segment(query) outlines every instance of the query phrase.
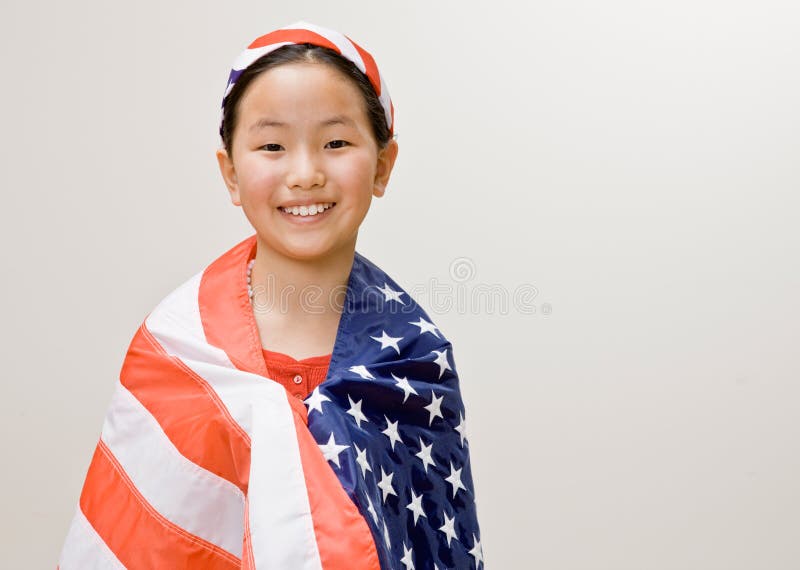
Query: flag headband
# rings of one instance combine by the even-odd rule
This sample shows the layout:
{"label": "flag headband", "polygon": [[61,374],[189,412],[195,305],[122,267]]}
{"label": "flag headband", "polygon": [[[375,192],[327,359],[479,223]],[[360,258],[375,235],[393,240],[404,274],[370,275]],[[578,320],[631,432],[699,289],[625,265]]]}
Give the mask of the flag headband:
{"label": "flag headband", "polygon": [[[391,136],[393,135],[394,119],[393,105],[383,77],[379,72],[376,62],[370,54],[344,34],[303,21],[299,21],[256,38],[234,61],[222,101],[223,111],[226,100],[236,81],[246,68],[262,56],[284,45],[308,43],[328,48],[354,63],[359,70],[366,75],[375,91],[384,110],[387,125]],[[223,132],[223,113],[221,112],[219,132],[221,137]]]}

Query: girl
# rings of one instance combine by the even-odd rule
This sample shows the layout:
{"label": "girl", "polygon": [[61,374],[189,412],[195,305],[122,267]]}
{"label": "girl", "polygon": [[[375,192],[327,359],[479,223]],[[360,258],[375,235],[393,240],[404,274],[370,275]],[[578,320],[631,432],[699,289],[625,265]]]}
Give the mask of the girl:
{"label": "girl", "polygon": [[479,568],[483,563],[465,428],[465,416],[451,345],[425,312],[391,277],[355,250],[358,231],[373,198],[383,196],[399,149],[393,134],[394,109],[385,83],[371,55],[343,34],[300,21],[255,39],[234,63],[223,99],[218,164],[233,204],[241,207],[255,231],[172,292],[145,319],[131,342],[59,561],[61,570],[96,568],[165,569],[388,569]]}

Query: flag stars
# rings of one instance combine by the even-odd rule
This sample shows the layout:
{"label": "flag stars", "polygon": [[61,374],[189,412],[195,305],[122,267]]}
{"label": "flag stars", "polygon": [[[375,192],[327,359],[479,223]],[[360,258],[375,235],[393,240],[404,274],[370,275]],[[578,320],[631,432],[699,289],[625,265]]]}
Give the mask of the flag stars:
{"label": "flag stars", "polygon": [[391,422],[388,417],[384,416],[386,420],[387,424],[387,428],[380,433],[382,433],[389,437],[390,442],[392,451],[394,451],[394,446],[395,442],[403,443],[401,438],[399,434],[398,425],[398,421]]}
{"label": "flag stars", "polygon": [[427,465],[435,466],[435,464],[431,457],[432,453],[432,443],[429,445],[425,445],[421,437],[419,439],[421,450],[414,456],[419,457],[423,464],[424,469],[427,474]]}
{"label": "flag stars", "polygon": [[398,345],[399,341],[403,339],[403,337],[392,337],[388,335],[385,330],[382,330],[382,335],[379,337],[371,336],[371,338],[376,341],[381,343],[381,350],[391,347],[396,351],[399,356],[400,350]]}
{"label": "flag stars", "polygon": [[368,421],[367,417],[363,414],[361,410],[362,400],[355,402],[348,396],[348,400],[350,405],[350,409],[346,413],[352,416],[356,422],[359,428],[361,427],[361,421]]}
{"label": "flag stars", "polygon": [[399,296],[406,294],[401,291],[397,291],[390,288],[387,283],[385,283],[383,288],[376,286],[379,290],[383,292],[385,301],[396,301],[402,304],[406,304]]}
{"label": "flag stars", "polygon": [[368,506],[367,511],[369,512],[373,519],[376,525],[378,524],[378,517],[371,500],[368,494],[366,497]]}
{"label": "flag stars", "polygon": [[421,335],[427,332],[432,334],[438,338],[440,338],[439,334],[436,332],[438,329],[434,324],[426,320],[420,316],[419,321],[415,322],[409,322],[409,324],[412,324],[420,328],[420,335]]}
{"label": "flag stars", "polygon": [[433,362],[439,366],[440,370],[439,375],[440,379],[445,370],[452,370],[447,357],[447,350],[441,351],[433,350],[432,353],[437,355]]}
{"label": "flag stars", "polygon": [[461,480],[461,474],[462,468],[455,469],[453,464],[454,463],[450,462],[450,469],[451,471],[449,476],[444,480],[451,484],[453,493],[453,497],[454,499],[459,489],[467,490],[466,489]]}
{"label": "flag stars", "polygon": [[483,556],[482,547],[479,539],[473,533],[473,541],[474,545],[472,549],[468,553],[473,556],[476,566],[476,570],[479,566],[479,564],[483,562]]}
{"label": "flag stars", "polygon": [[382,476],[381,479],[378,483],[378,487],[382,490],[383,494],[383,498],[384,504],[389,495],[397,495],[392,485],[392,481],[394,473],[390,472],[388,474],[384,472],[383,467],[381,467],[381,472]]}
{"label": "flag stars", "polygon": [[411,497],[411,502],[405,507],[409,510],[413,512],[414,519],[415,526],[420,516],[427,518],[426,514],[425,514],[421,503],[422,501],[422,495],[417,496],[413,489],[410,489]]}
{"label": "flag stars", "polygon": [[443,418],[441,411],[441,404],[444,396],[436,396],[435,392],[431,391],[431,402],[426,406],[423,407],[428,410],[430,414],[429,421],[429,426],[431,425],[433,420],[437,417]]}
{"label": "flag stars", "polygon": [[367,379],[372,380],[376,379],[374,377],[368,370],[365,365],[354,365],[349,368],[349,371],[353,372],[359,375],[363,379]]}
{"label": "flag stars", "polygon": [[450,548],[450,543],[453,538],[457,539],[455,528],[455,517],[452,518],[448,517],[447,513],[443,512],[444,519],[444,523],[438,530],[442,531],[445,535],[447,539],[447,544]]}
{"label": "flag stars", "polygon": [[461,446],[463,447],[466,436],[466,425],[464,417],[462,412],[459,412],[460,422],[454,429],[459,433]]}
{"label": "flag stars", "polygon": [[361,468],[363,477],[366,477],[366,471],[372,471],[366,456],[366,448],[362,450],[354,443],[355,448],[357,453],[357,457],[356,461]]}
{"label": "flag stars", "polygon": [[318,444],[326,460],[331,461],[338,467],[340,467],[339,459],[339,455],[343,450],[348,448],[348,445],[340,445],[336,444],[333,433],[332,432],[327,443],[323,445],[322,444]]}
{"label": "flag stars", "polygon": [[307,405],[309,414],[315,410],[321,414],[323,413],[322,406],[323,402],[327,402],[331,399],[320,392],[319,387],[316,387],[313,391],[311,395],[304,401]]}
{"label": "flag stars", "polygon": [[405,403],[408,397],[412,393],[418,396],[418,393],[409,383],[406,377],[399,378],[392,373],[391,374],[396,383],[399,388],[403,390],[404,394],[404,398],[403,403]]}
{"label": "flag stars", "polygon": [[404,564],[406,570],[415,570],[412,555],[413,551],[409,548],[407,548],[405,542],[403,542],[403,550],[404,554],[400,562]]}

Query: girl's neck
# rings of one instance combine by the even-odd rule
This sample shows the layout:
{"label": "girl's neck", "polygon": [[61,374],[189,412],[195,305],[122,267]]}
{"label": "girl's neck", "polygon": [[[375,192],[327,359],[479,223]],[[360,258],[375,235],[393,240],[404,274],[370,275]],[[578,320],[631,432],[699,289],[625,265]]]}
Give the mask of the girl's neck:
{"label": "girl's neck", "polygon": [[294,319],[315,320],[341,313],[348,281],[355,254],[355,245],[332,252],[321,259],[305,260],[287,257],[266,247],[258,237],[256,254],[251,276],[251,285],[254,293],[253,302],[255,311],[272,313],[277,318],[277,313]]}

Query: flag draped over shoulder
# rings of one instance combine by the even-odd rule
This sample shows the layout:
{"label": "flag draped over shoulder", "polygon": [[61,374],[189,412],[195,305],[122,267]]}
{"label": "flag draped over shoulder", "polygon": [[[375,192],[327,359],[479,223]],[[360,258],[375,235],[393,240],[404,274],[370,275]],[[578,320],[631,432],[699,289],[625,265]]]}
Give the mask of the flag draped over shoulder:
{"label": "flag draped over shoulder", "polygon": [[422,308],[397,283],[356,251],[327,377],[304,402],[290,396],[280,384],[268,378],[246,284],[247,261],[255,255],[255,234],[233,247],[164,298],[137,329],[128,350],[59,560],[59,570],[115,569],[400,570],[484,568],[465,426],[465,414],[451,345]]}

